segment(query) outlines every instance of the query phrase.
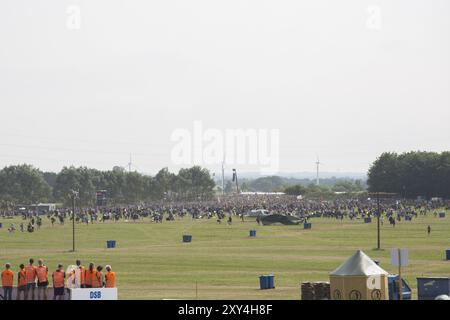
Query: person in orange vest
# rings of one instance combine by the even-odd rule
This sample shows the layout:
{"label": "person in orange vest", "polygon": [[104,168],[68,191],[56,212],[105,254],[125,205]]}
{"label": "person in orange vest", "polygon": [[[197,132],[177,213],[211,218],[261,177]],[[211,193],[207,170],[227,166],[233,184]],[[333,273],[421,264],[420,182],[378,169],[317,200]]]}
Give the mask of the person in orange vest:
{"label": "person in orange vest", "polygon": [[65,273],[63,269],[63,265],[62,264],[58,264],[56,271],[52,273],[52,277],[53,283],[54,292],[53,301],[54,299],[55,301],[58,296],[58,300],[62,300],[65,293],[64,291],[65,287]]}
{"label": "person in orange vest", "polygon": [[30,292],[31,292],[31,296],[32,300],[35,300],[36,276],[37,278],[36,267],[32,264],[34,263],[34,259],[30,258],[29,260],[29,264],[25,269],[27,284],[25,295],[25,300],[28,300]]}
{"label": "person in orange vest", "polygon": [[12,300],[12,293],[13,285],[14,275],[13,271],[10,270],[11,266],[9,262],[5,264],[5,268],[6,269],[1,272],[1,278],[4,295],[4,300]]}
{"label": "person in orange vest", "polygon": [[105,287],[108,288],[114,288],[115,286],[115,272],[113,272],[111,266],[109,265],[108,264],[105,268],[107,272],[105,276]]}
{"label": "person in orange vest", "polygon": [[93,279],[96,278],[96,271],[94,265],[94,263],[91,263],[90,262],[89,267],[85,272],[85,288],[92,288],[93,283]]}
{"label": "person in orange vest", "polygon": [[81,265],[81,261],[80,260],[76,260],[76,265],[78,270],[79,270],[78,272],[80,279],[78,279],[78,281],[77,285],[78,285],[78,283],[81,288],[85,288],[86,283],[85,278],[85,269],[83,265]]}
{"label": "person in orange vest", "polygon": [[41,300],[41,293],[43,293],[43,299],[47,301],[47,297],[48,277],[48,267],[44,265],[43,260],[39,258],[38,262],[38,266],[36,269],[37,276],[38,280],[38,286],[37,284],[38,290],[38,300]]}
{"label": "person in orange vest", "polygon": [[18,278],[17,295],[16,299],[19,300],[20,300],[20,293],[23,293],[23,300],[25,300],[26,296],[26,290],[27,286],[26,273],[24,264],[20,264],[19,269],[20,267],[20,271],[18,273]]}
{"label": "person in orange vest", "polygon": [[103,273],[102,272],[103,267],[99,265],[98,267],[97,265],[97,271],[94,276],[92,282],[92,288],[102,288],[104,285]]}

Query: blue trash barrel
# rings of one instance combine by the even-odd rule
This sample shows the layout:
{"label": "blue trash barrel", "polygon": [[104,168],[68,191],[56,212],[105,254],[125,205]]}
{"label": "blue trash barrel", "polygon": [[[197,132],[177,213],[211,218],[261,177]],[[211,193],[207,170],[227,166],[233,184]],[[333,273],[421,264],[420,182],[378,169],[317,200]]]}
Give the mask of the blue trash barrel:
{"label": "blue trash barrel", "polygon": [[364,218],[364,222],[367,223],[371,223],[372,221],[373,220],[369,217],[365,217],[367,218]]}
{"label": "blue trash barrel", "polygon": [[0,228],[2,228],[2,223],[0,223]]}
{"label": "blue trash barrel", "polygon": [[114,240],[107,240],[107,248],[115,248],[116,246],[116,241]]}
{"label": "blue trash barrel", "polygon": [[445,218],[445,212],[441,212],[440,214],[439,212],[439,217],[441,218]]}
{"label": "blue trash barrel", "polygon": [[273,289],[275,288],[274,281],[274,276],[272,273],[271,275],[267,275],[268,283],[268,289]]}
{"label": "blue trash barrel", "polygon": [[249,236],[252,237],[256,237],[256,230],[250,230],[249,232]]}
{"label": "blue trash barrel", "polygon": [[304,223],[304,229],[311,229],[311,223]]}
{"label": "blue trash barrel", "polygon": [[183,235],[183,242],[187,243],[192,241],[192,235]]}
{"label": "blue trash barrel", "polygon": [[261,290],[266,289],[270,288],[269,287],[269,281],[268,276],[264,275],[262,275],[259,277],[260,281],[260,288]]}
{"label": "blue trash barrel", "polygon": [[447,249],[446,252],[446,260],[450,260],[450,249]]}

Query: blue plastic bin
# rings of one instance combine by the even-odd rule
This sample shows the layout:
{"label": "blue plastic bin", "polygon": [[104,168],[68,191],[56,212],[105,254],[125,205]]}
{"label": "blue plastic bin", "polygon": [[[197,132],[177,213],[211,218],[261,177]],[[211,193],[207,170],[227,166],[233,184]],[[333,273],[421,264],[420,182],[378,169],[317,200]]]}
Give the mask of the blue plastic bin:
{"label": "blue plastic bin", "polygon": [[412,217],[410,216],[405,216],[405,220],[408,221],[412,221]]}
{"label": "blue plastic bin", "polygon": [[107,240],[107,248],[115,248],[116,246],[116,241],[114,240]]}
{"label": "blue plastic bin", "polygon": [[273,289],[275,288],[274,281],[274,276],[272,273],[271,275],[267,275],[268,283],[268,289]]}
{"label": "blue plastic bin", "polygon": [[311,229],[311,223],[304,223],[304,229]]}
{"label": "blue plastic bin", "polygon": [[450,295],[450,277],[418,277],[417,280],[418,300],[434,300],[437,296],[442,295]]}
{"label": "blue plastic bin", "polygon": [[371,223],[372,221],[373,220],[369,217],[365,217],[367,218],[364,218],[364,223]]}
{"label": "blue plastic bin", "polygon": [[269,285],[267,276],[263,275],[262,274],[259,278],[260,282],[260,288],[261,290],[268,289]]}
{"label": "blue plastic bin", "polygon": [[446,252],[446,260],[450,260],[450,249],[447,249]]}
{"label": "blue plastic bin", "polygon": [[0,228],[2,228],[2,223],[0,223]]}
{"label": "blue plastic bin", "polygon": [[256,237],[256,230],[250,230],[249,232],[249,236],[252,237]]}
{"label": "blue plastic bin", "polygon": [[192,241],[192,235],[183,235],[183,242],[187,243]]}
{"label": "blue plastic bin", "polygon": [[272,275],[262,275],[259,277],[260,281],[260,288],[261,290],[268,289],[273,289],[275,288],[274,281],[274,275],[270,274]]}
{"label": "blue plastic bin", "polygon": [[441,218],[445,218],[446,215],[445,212],[441,212],[440,214],[439,212],[439,217]]}

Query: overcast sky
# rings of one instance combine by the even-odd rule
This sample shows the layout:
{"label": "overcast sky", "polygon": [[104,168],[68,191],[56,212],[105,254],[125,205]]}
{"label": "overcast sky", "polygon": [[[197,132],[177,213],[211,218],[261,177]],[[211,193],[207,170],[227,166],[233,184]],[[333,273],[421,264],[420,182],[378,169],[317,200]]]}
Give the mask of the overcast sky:
{"label": "overcast sky", "polygon": [[[58,170],[67,165],[84,165],[101,169],[127,165],[131,153],[134,167],[141,172],[153,173],[162,167],[177,168],[171,161],[172,133],[181,127],[193,131],[193,121],[200,120],[206,129],[280,129],[280,171],[315,171],[316,154],[323,163],[322,171],[364,172],[381,152],[418,150],[441,151],[450,149],[450,2],[446,0],[391,0],[387,1],[343,0],[271,0],[177,0],[152,1],[86,0],[1,0],[0,5],[0,166],[21,163],[30,163],[44,170]],[[237,168],[246,171],[257,171],[258,167],[242,165]],[[77,30],[77,8],[80,9],[80,24]],[[219,166],[211,166],[212,171],[219,172]]]}

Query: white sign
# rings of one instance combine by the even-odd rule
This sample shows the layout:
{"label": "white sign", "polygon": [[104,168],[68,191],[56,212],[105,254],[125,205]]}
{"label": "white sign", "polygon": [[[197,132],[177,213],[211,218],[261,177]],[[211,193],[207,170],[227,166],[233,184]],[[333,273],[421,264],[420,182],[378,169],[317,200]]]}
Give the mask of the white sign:
{"label": "white sign", "polygon": [[[393,248],[391,252],[391,264],[394,266],[407,266],[408,264],[408,251],[407,249],[403,249]],[[400,256],[399,258],[399,254],[400,252]]]}
{"label": "white sign", "polygon": [[117,288],[77,288],[75,289],[70,289],[71,294],[70,297],[71,300],[118,300],[118,293]]}

